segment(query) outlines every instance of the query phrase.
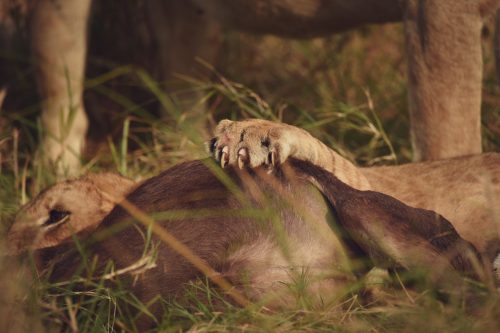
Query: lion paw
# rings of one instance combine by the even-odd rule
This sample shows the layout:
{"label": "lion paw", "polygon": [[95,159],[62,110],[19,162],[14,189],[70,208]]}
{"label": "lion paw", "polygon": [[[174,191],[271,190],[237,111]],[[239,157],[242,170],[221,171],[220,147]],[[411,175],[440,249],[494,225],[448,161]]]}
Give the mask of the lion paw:
{"label": "lion paw", "polygon": [[286,139],[286,135],[290,130],[289,125],[256,119],[251,120],[239,121],[222,120],[217,126],[215,130],[215,136],[209,143],[209,150],[213,157],[219,162],[222,167],[238,165],[239,168],[249,167],[254,168],[262,166],[272,169],[281,164],[288,158],[290,151],[290,146]]}

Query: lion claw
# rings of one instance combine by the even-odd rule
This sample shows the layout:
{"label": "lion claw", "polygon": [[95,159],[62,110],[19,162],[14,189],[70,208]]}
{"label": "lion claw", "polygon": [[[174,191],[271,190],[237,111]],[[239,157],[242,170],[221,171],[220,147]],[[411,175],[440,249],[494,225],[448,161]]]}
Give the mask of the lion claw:
{"label": "lion claw", "polygon": [[247,148],[240,148],[238,151],[238,165],[240,169],[242,169],[248,164],[249,160],[249,156]]}
{"label": "lion claw", "polygon": [[220,159],[221,167],[224,168],[228,165],[229,161],[229,150],[228,146],[224,146],[220,154],[221,154]]}

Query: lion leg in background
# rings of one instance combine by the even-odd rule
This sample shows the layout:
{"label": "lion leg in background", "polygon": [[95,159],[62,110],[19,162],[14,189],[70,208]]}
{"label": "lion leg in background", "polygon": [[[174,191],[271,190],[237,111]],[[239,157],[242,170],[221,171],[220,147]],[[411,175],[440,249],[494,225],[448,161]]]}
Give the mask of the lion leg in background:
{"label": "lion leg in background", "polygon": [[481,124],[480,119],[482,72],[481,32],[484,16],[488,13],[493,13],[498,1],[493,1],[488,5],[481,6],[478,1],[456,0],[432,1],[408,0],[405,15],[405,27],[409,68],[409,95],[411,126],[411,134],[415,160],[432,160],[481,153]]}
{"label": "lion leg in background", "polygon": [[42,112],[41,119],[43,130],[43,139],[41,146],[42,158],[50,165],[55,166],[59,175],[77,173],[80,165],[80,155],[84,145],[88,124],[82,100],[86,50],[86,38],[87,22],[91,0],[39,0],[34,8],[30,22],[32,51],[36,62],[38,85],[42,100]]}
{"label": "lion leg in background", "polygon": [[222,40],[222,36],[219,23],[206,14],[205,10],[197,6],[190,1],[169,1],[153,0],[147,2],[148,17],[155,29],[152,29],[158,50],[162,81],[166,82],[166,90],[174,99],[183,115],[183,121],[190,124],[191,128],[203,137],[204,141],[209,137],[206,128],[207,111],[204,99],[205,91],[199,89],[180,77],[183,76],[196,79],[206,78],[208,72],[198,60],[211,64],[216,62]]}
{"label": "lion leg in background", "polygon": [[496,11],[495,17],[494,38],[494,56],[495,60],[496,74],[497,84],[500,84],[500,9]]}

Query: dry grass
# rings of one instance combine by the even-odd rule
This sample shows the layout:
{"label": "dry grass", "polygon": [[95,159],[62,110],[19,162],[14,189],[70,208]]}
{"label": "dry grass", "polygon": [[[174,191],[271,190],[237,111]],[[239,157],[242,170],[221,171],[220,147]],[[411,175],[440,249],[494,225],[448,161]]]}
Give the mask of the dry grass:
{"label": "dry grass", "polygon": [[[214,81],[193,79],[193,89],[203,90],[208,106],[208,123],[212,125],[222,118],[259,117],[284,120],[307,129],[350,159],[366,165],[407,161],[412,158],[409,142],[402,32],[400,25],[388,25],[383,27],[369,27],[323,39],[308,41],[285,41],[272,37],[258,37],[228,33],[225,40],[226,55],[217,66],[227,79],[219,77]],[[271,313],[261,308],[242,309],[225,302],[223,297],[201,281],[192,285],[192,305],[167,304],[165,317],[159,325],[166,332],[182,331],[201,332],[277,332],[302,331],[391,332],[441,331],[450,332],[496,332],[500,326],[500,297],[479,288],[473,293],[479,301],[472,309],[470,304],[452,304],[441,301],[427,290],[410,290],[395,281],[385,282],[371,299],[364,298],[357,285],[337,302],[314,309],[299,301],[288,311]],[[89,110],[94,123],[86,162],[89,170],[113,170],[134,178],[145,178],[181,161],[204,156],[202,140],[183,117],[175,102],[186,91],[175,91],[166,96],[157,90],[157,83],[140,70],[103,60],[103,55],[90,55],[90,78],[86,94]],[[31,283],[30,270],[0,258],[0,285],[3,295],[0,299],[0,331],[41,331],[50,326],[70,332],[134,331],[131,316],[120,307],[120,300],[143,307],[123,289],[109,290],[98,282],[91,284],[88,292],[78,292],[70,285],[52,285],[42,280]],[[1,60],[11,84],[0,118],[0,231],[7,229],[14,211],[54,179],[52,173],[35,161],[39,108],[33,83],[33,69],[24,51],[18,55],[2,54]],[[485,36],[485,76],[483,122],[485,151],[500,151],[500,92],[494,82],[491,37]],[[200,292],[219,300],[217,308],[196,299]]]}

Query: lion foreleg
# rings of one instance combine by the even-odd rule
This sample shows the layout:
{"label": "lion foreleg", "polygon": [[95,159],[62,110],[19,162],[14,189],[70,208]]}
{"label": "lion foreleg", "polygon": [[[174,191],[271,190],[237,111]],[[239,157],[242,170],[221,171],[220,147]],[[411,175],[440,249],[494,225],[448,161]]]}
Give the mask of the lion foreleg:
{"label": "lion foreleg", "polygon": [[39,89],[42,99],[42,113],[41,120],[43,129],[42,154],[45,161],[55,166],[58,174],[75,173],[80,165],[80,155],[84,144],[88,123],[82,100],[86,50],[86,39],[87,21],[91,0],[68,0],[64,1],[52,0],[40,0],[34,9],[31,21],[31,46],[35,56]]}

